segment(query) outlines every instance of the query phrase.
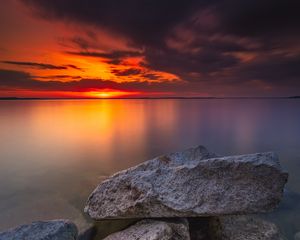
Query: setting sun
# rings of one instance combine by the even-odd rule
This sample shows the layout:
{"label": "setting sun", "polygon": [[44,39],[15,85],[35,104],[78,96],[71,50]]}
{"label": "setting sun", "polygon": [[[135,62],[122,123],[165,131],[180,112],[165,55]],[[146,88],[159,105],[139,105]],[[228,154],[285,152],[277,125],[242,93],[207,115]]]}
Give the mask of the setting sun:
{"label": "setting sun", "polygon": [[113,90],[107,89],[108,90],[100,91],[92,91],[87,93],[87,96],[93,98],[115,98],[122,97],[131,96],[139,94],[139,92],[129,92]]}

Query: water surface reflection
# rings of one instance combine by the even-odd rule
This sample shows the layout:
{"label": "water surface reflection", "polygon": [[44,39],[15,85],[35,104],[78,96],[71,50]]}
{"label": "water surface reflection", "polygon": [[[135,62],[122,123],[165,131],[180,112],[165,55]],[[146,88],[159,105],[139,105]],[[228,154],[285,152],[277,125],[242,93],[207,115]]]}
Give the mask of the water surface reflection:
{"label": "water surface reflection", "polygon": [[[81,210],[89,193],[101,179],[117,171],[134,165],[142,161],[164,153],[180,150],[193,145],[203,144],[211,150],[223,155],[248,153],[262,151],[277,151],[283,165],[290,173],[288,188],[296,193],[300,193],[299,177],[300,163],[300,100],[278,100],[199,100],[195,99],[183,100],[170,100],[79,100],[15,101],[0,101],[0,212],[0,230],[19,224],[39,219],[70,218],[82,226],[86,224]],[[300,225],[295,224],[288,232],[300,231]],[[289,211],[290,221],[296,220],[296,212]]]}

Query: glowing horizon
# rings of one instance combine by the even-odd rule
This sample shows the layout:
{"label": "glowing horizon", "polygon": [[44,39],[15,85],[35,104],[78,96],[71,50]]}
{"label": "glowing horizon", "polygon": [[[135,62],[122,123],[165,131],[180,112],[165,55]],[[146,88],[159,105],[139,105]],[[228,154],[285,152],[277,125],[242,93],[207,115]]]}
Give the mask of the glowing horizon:
{"label": "glowing horizon", "polygon": [[[298,37],[295,33],[298,25],[296,20],[292,22],[290,16],[297,15],[292,8],[282,10],[275,4],[266,9],[260,7],[259,1],[253,3],[251,10],[237,1],[232,9],[227,3],[196,1],[168,4],[166,5],[157,1],[153,2],[153,12],[147,10],[143,2],[127,5],[111,3],[104,8],[99,1],[93,1],[89,4],[81,0],[58,2],[43,0],[13,0],[3,2],[0,11],[0,97],[109,97],[182,96],[201,97],[214,96],[218,97],[231,96],[287,96],[300,95],[299,74],[299,61],[300,51]],[[166,8],[170,13],[170,18],[165,17]],[[239,12],[245,12],[245,17],[241,18]],[[248,26],[250,32],[245,32]]]}

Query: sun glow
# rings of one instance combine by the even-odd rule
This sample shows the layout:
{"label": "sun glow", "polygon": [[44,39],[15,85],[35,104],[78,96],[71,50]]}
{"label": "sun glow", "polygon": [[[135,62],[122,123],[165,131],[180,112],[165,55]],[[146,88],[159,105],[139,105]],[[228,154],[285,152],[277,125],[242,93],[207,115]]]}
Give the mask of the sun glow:
{"label": "sun glow", "polygon": [[126,97],[140,94],[140,92],[130,92],[114,90],[105,90],[101,91],[92,91],[87,93],[88,98],[89,97],[96,98],[111,98]]}

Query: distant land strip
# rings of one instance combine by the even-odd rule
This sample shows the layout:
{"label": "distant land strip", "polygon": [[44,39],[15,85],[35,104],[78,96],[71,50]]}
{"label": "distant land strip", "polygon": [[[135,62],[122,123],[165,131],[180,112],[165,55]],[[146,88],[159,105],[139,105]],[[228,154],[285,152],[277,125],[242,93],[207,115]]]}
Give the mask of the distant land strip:
{"label": "distant land strip", "polygon": [[136,99],[204,99],[202,100],[209,99],[300,99],[300,96],[277,97],[178,97],[174,96],[176,97],[110,97],[112,98],[106,97],[108,98],[103,97],[99,98],[50,98],[52,97],[46,98],[29,98],[23,97],[25,98],[19,97],[0,97],[0,100],[94,100],[109,99],[113,100],[114,99],[125,99],[123,100],[129,99],[127,100]]}

